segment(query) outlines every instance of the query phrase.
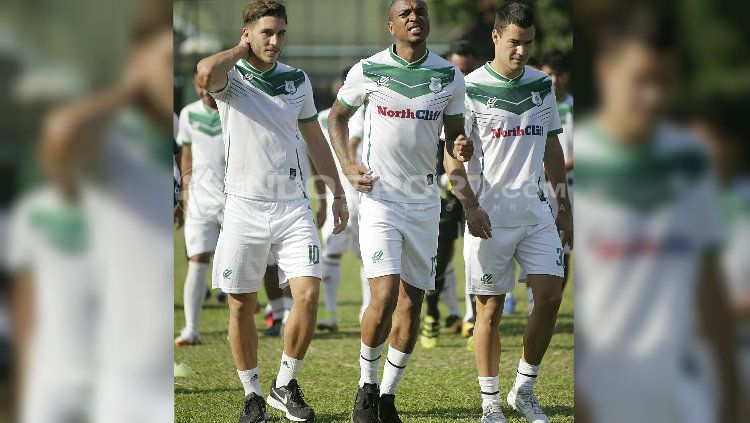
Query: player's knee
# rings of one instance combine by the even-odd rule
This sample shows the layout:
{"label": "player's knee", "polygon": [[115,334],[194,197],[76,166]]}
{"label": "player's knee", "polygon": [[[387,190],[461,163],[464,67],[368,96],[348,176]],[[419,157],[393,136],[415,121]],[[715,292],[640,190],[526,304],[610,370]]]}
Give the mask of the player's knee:
{"label": "player's knee", "polygon": [[555,290],[550,290],[549,292],[545,292],[541,294],[534,294],[534,312],[541,313],[553,314],[558,312],[562,299],[562,292]]}
{"label": "player's knee", "polygon": [[298,303],[306,308],[316,307],[319,299],[319,284],[309,284],[300,289],[295,292],[294,298],[294,302]]}
{"label": "player's knee", "polygon": [[394,311],[396,307],[397,297],[389,292],[383,291],[379,291],[372,293],[369,307],[376,315],[381,317],[390,316]]}
{"label": "player's knee", "polygon": [[249,294],[229,294],[230,297],[229,306],[231,314],[237,316],[251,315],[255,313],[256,297],[257,296],[253,293]]}
{"label": "player's knee", "polygon": [[504,296],[499,296],[497,297],[493,297],[484,302],[482,306],[477,308],[477,314],[475,318],[475,323],[493,327],[498,327],[501,319],[504,302]]}

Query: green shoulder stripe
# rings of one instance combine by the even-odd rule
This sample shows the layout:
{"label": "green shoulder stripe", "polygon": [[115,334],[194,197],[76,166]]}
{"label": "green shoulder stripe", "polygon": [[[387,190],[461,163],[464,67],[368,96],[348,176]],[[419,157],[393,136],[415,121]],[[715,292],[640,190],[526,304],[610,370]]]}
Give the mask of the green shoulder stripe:
{"label": "green shoulder stripe", "polygon": [[253,71],[240,66],[235,65],[235,67],[241,75],[243,79],[247,81],[260,90],[273,97],[281,95],[291,95],[296,93],[298,88],[305,82],[305,76],[302,71],[297,69],[285,72],[259,74]]}
{"label": "green shoulder stripe", "polygon": [[379,63],[367,62],[363,62],[363,72],[364,76],[375,82],[379,86],[383,86],[408,98],[415,98],[429,94],[437,94],[443,91],[445,87],[453,83],[455,76],[455,68],[451,66],[442,68],[425,68],[421,67],[407,68]]}
{"label": "green shoulder stripe", "polygon": [[544,77],[530,83],[518,86],[506,86],[505,84],[493,85],[486,85],[473,83],[467,84],[466,94],[470,99],[481,103],[490,108],[500,109],[520,115],[536,106],[541,105],[544,100],[552,91],[552,84],[550,79]]}

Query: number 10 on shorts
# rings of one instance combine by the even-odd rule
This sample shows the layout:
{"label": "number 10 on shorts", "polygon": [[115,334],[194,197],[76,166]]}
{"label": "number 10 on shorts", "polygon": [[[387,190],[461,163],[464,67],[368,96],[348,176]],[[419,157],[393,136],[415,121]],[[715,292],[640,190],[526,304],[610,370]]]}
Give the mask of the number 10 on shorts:
{"label": "number 10 on shorts", "polygon": [[308,245],[308,249],[309,261],[310,264],[318,264],[320,255],[319,251],[319,247],[316,245]]}

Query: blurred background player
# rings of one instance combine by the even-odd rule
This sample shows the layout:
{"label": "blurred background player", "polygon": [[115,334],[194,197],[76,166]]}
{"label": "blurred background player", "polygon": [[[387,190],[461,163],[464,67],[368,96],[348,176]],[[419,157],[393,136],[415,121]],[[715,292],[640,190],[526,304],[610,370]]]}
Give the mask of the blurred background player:
{"label": "blurred background player", "polygon": [[[426,293],[426,299],[427,307],[420,338],[421,345],[426,348],[435,348],[438,344],[438,335],[442,332],[446,334],[455,334],[461,331],[462,323],[456,297],[456,277],[452,263],[455,240],[460,236],[463,226],[463,209],[460,202],[453,193],[443,165],[443,154],[445,142],[443,133],[438,145],[437,172],[438,187],[441,200],[441,210],[438,242],[435,284],[435,289]],[[476,69],[476,61],[475,52],[470,43],[466,41],[458,41],[452,45],[445,58],[456,66],[464,76]],[[444,327],[440,329],[440,313],[437,300],[442,296],[449,311]]]}
{"label": "blurred background player", "polygon": [[599,103],[591,119],[576,124],[576,221],[579,244],[575,260],[576,280],[576,421],[611,422],[653,421],[668,422],[737,422],[739,407],[747,401],[738,395],[738,376],[734,352],[734,323],[723,292],[718,249],[724,238],[716,177],[704,147],[693,136],[667,122],[665,113],[679,73],[676,18],[672,8],[648,3],[621,2],[608,11],[596,36],[597,43],[593,66]]}
{"label": "blurred background player", "polygon": [[[358,194],[351,184],[343,183],[349,212],[349,222],[344,232],[337,234],[333,234],[333,220],[325,204],[333,202],[333,193],[329,190],[325,190],[325,196],[320,196],[321,209],[329,215],[324,214],[319,217],[318,222],[323,221],[321,232],[323,245],[322,260],[322,283],[326,307],[326,311],[318,320],[317,325],[319,329],[337,330],[338,319],[336,306],[341,276],[341,257],[344,252],[351,251],[359,257],[358,218]],[[352,162],[359,162],[356,152],[361,136],[361,131],[351,127],[353,123],[350,123],[349,157]],[[328,140],[328,118],[331,108],[319,112],[318,119],[324,134]],[[350,67],[343,69],[341,77],[332,83],[332,91],[335,95],[342,86]],[[338,159],[334,156],[340,179],[345,179]],[[351,138],[358,138],[352,142]],[[369,295],[369,283],[367,289]]]}
{"label": "blurred background player", "polygon": [[179,128],[176,140],[181,147],[181,161],[180,165],[183,196],[181,202],[181,209],[184,214],[184,234],[188,260],[188,268],[184,285],[184,300],[185,326],[175,341],[175,346],[182,346],[200,344],[199,318],[203,301],[206,296],[210,259],[216,247],[222,215],[224,201],[223,182],[225,163],[221,124],[216,102],[203,87],[199,85],[194,75],[194,88],[200,99],[184,107],[179,116]]}

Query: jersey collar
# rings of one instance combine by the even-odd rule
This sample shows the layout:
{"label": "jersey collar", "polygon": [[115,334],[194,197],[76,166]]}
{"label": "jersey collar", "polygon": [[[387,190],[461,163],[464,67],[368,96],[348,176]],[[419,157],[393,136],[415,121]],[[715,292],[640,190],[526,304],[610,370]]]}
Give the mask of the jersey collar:
{"label": "jersey collar", "polygon": [[241,63],[243,67],[254,75],[262,77],[266,77],[272,74],[277,68],[278,62],[274,62],[273,66],[269,70],[262,72],[253,66],[245,59],[241,59]]}
{"label": "jersey collar", "polygon": [[395,51],[395,44],[392,44],[390,48],[389,47],[389,52],[393,60],[400,64],[400,65],[404,66],[408,68],[414,68],[419,66],[424,63],[427,59],[429,55],[429,49],[427,49],[424,55],[419,59],[411,63],[406,61],[397,55]]}
{"label": "jersey collar", "polygon": [[503,82],[512,84],[520,81],[523,77],[525,73],[525,66],[520,75],[516,77],[511,79],[507,78],[500,74],[491,67],[489,60],[484,66],[487,71],[494,77],[499,80]]}

